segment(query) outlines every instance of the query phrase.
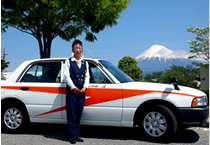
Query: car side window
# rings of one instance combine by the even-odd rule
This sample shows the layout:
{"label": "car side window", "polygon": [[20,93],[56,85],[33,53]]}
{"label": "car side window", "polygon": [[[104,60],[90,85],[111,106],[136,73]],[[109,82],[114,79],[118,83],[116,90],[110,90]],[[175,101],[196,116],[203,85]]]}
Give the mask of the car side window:
{"label": "car side window", "polygon": [[97,64],[95,64],[91,62],[89,62],[89,67],[90,79],[90,83],[99,84],[110,84],[111,82],[104,74],[96,65]]}
{"label": "car side window", "polygon": [[61,62],[45,62],[47,63],[43,63],[35,64],[32,66],[30,68],[24,75],[20,81],[21,82],[37,82],[54,83],[60,83],[61,73],[60,74],[61,68]]}

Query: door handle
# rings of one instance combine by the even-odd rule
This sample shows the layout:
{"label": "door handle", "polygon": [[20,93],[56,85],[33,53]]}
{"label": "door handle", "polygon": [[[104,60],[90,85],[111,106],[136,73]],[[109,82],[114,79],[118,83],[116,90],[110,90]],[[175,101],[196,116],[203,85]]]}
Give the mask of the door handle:
{"label": "door handle", "polygon": [[30,89],[27,87],[21,87],[20,89],[24,91],[26,91]]}

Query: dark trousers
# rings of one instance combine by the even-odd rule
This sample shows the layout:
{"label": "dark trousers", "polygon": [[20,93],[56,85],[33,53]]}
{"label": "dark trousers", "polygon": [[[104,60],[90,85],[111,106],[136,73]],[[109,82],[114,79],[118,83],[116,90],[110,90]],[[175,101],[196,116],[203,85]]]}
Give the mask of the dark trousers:
{"label": "dark trousers", "polygon": [[80,125],[80,121],[82,114],[84,106],[85,98],[85,94],[77,95],[72,91],[69,91],[66,96],[66,107],[67,117],[67,121],[69,132],[69,136],[71,139],[75,138],[79,138]]}

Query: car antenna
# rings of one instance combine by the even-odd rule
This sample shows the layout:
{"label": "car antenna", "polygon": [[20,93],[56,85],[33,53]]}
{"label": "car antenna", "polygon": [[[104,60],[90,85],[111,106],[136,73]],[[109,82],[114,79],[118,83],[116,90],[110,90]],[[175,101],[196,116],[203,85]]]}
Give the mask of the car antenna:
{"label": "car antenna", "polygon": [[94,58],[95,58],[95,57],[88,48],[86,48],[89,54]]}

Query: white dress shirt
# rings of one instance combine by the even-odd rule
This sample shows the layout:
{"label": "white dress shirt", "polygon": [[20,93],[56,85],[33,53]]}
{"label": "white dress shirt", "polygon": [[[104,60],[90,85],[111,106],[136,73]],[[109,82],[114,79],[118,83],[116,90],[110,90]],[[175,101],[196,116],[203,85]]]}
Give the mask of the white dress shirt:
{"label": "white dress shirt", "polygon": [[[64,69],[64,78],[67,84],[70,88],[72,91],[75,87],[76,89],[76,87],[73,82],[71,78],[70,77],[70,67],[69,58],[65,60]],[[89,66],[87,60],[86,63],[86,68],[87,72],[86,70],[85,81],[83,87],[88,88],[90,76],[89,73]],[[77,61],[76,62],[79,68],[81,68],[82,62],[84,60],[82,57],[80,60],[76,60],[76,59],[75,57],[71,57],[72,62],[73,61]]]}

